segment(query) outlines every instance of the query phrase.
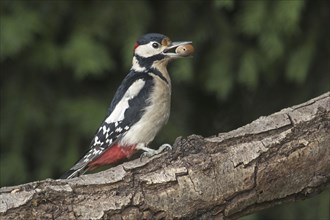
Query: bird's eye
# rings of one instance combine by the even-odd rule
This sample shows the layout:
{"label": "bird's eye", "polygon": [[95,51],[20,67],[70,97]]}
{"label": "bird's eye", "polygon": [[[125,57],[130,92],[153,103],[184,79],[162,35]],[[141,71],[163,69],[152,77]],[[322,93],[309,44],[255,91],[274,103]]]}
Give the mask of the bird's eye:
{"label": "bird's eye", "polygon": [[159,44],[158,43],[153,43],[152,45],[154,49],[155,47],[155,49],[159,47]]}

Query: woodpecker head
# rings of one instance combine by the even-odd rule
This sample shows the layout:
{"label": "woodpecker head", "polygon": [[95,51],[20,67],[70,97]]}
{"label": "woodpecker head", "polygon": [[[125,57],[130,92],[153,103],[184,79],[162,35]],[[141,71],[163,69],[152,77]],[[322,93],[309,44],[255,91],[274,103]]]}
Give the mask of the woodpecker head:
{"label": "woodpecker head", "polygon": [[150,33],[145,35],[138,39],[134,46],[133,69],[137,71],[143,71],[151,67],[156,64],[159,65],[167,65],[169,61],[179,58],[183,57],[187,57],[193,53],[193,48],[190,41],[177,42],[173,42],[166,36],[161,34],[155,33]]}

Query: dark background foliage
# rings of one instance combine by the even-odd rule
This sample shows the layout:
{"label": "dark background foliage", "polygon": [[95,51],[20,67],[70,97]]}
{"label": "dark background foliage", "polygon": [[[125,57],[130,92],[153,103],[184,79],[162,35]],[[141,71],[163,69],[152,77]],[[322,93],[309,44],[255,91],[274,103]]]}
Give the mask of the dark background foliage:
{"label": "dark background foliage", "polygon": [[[169,68],[173,82],[173,97],[170,121],[153,143],[155,147],[164,142],[173,143],[176,137],[194,133],[207,136],[237,128],[259,117],[302,102],[330,90],[329,60],[330,56],[329,7],[330,2],[325,0],[243,0],[135,1],[124,1],[14,0],[1,0],[0,47],[1,79],[1,121],[0,126],[1,162],[1,186],[18,184],[45,178],[56,178],[73,164],[86,149],[94,133],[104,116],[115,90],[130,68],[133,44],[139,36],[149,32],[157,32],[165,34],[173,40],[192,40],[197,51],[192,59],[184,59],[171,64]],[[285,205],[245,218],[252,219],[329,219],[329,196],[328,191],[312,199],[292,205]]]}

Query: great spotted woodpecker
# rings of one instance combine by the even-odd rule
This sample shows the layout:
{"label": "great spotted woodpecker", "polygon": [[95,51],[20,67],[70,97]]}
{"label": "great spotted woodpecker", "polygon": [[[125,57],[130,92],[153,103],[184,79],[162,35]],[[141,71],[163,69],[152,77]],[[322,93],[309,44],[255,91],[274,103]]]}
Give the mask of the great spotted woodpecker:
{"label": "great spotted woodpecker", "polygon": [[144,150],[142,156],[146,156],[150,157],[172,147],[168,144],[161,145],[158,150],[148,148],[148,144],[153,140],[159,131],[168,120],[170,113],[171,89],[171,81],[167,69],[167,64],[172,60],[191,55],[194,49],[190,41],[180,42],[173,42],[167,37],[161,34],[152,33],[142,36],[135,44],[132,65],[131,69],[116,92],[106,116],[96,133],[90,145],[90,148],[84,156],[76,162],[74,166],[60,178],[67,179],[79,176],[89,170],[105,165],[112,164],[129,157],[138,150]]}

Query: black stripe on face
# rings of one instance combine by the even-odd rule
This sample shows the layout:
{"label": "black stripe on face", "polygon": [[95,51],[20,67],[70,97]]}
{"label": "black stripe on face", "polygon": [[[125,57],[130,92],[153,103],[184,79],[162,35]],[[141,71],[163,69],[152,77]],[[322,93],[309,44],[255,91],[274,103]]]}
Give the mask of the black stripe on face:
{"label": "black stripe on face", "polygon": [[154,74],[164,81],[167,83],[165,84],[169,84],[168,80],[167,80],[159,70],[155,68],[151,68],[150,71],[150,72]]}
{"label": "black stripe on face", "polygon": [[146,57],[142,57],[136,54],[135,53],[135,57],[138,62],[140,67],[148,69],[150,69],[152,65],[154,62],[155,61],[161,60],[165,58],[165,55],[159,54],[149,57],[145,58]]}

